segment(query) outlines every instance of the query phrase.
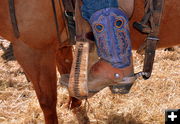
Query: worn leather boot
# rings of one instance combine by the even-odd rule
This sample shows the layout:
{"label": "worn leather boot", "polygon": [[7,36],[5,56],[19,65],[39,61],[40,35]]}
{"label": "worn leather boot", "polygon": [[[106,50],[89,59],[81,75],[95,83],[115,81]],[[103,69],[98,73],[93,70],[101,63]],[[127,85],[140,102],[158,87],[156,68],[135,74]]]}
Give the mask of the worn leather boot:
{"label": "worn leather boot", "polygon": [[[131,78],[134,74],[132,61],[130,65],[130,66],[123,68],[116,68],[114,67],[109,63],[102,59],[101,59],[95,63],[90,69],[89,72],[87,85],[88,85],[89,96],[87,97],[91,97],[92,96],[106,87],[109,86],[112,93],[119,94],[123,94],[128,93],[134,81],[135,80],[123,80],[126,78]],[[68,74],[66,75],[62,75],[60,81],[61,84],[67,87],[68,85],[69,76]]]}
{"label": "worn leather boot", "polygon": [[132,63],[132,61],[130,66],[123,68],[116,68],[114,67],[109,63],[102,59],[101,59],[91,67],[89,74],[88,88],[90,93],[91,94],[95,93],[99,91],[108,86],[110,86],[110,91],[111,89],[112,93],[118,94],[116,93],[123,94],[128,93],[134,81],[134,80],[125,81],[124,78],[129,78],[134,75],[134,72]]}

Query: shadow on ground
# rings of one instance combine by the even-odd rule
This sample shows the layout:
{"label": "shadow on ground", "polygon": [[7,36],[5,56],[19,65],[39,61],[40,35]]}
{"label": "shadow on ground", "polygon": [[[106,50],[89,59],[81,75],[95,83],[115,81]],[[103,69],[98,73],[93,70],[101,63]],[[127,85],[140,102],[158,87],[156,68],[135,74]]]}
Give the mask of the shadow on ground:
{"label": "shadow on ground", "polygon": [[140,121],[133,117],[132,114],[122,115],[124,114],[117,115],[119,114],[111,114],[108,116],[108,120],[107,118],[106,124],[142,124],[144,123]]}
{"label": "shadow on ground", "polygon": [[7,61],[11,61],[15,60],[15,57],[13,53],[13,47],[11,43],[8,48],[4,49],[4,53],[1,57],[5,60]]}

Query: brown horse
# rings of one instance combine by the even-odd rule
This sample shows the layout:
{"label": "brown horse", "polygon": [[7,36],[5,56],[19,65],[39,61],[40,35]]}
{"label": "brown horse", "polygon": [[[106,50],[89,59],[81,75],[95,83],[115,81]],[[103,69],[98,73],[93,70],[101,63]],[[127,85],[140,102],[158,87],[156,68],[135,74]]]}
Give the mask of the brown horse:
{"label": "brown horse", "polygon": [[[54,124],[58,123],[56,108],[57,97],[57,93],[56,88],[57,88],[56,65],[61,75],[70,73],[71,66],[72,62],[72,50],[71,46],[67,46],[62,44],[69,40],[69,35],[67,29],[65,20],[63,15],[64,11],[62,6],[62,2],[55,1],[55,3],[60,34],[58,40],[55,21],[54,20],[54,14],[52,5],[51,0],[33,0],[29,1],[25,0],[15,0],[15,8],[17,21],[20,34],[19,38],[15,38],[11,22],[8,0],[0,0],[0,36],[12,42],[16,58],[26,74],[29,80],[32,82],[38,98],[39,102],[44,114],[46,124]],[[180,44],[180,37],[178,36],[180,33],[179,27],[180,27],[179,19],[180,15],[180,1],[176,0],[166,0],[160,34],[161,41],[159,42],[158,47],[167,47],[175,45]],[[133,48],[137,50],[143,42],[145,37],[130,26]],[[133,16],[131,20],[130,25],[132,25],[132,22],[139,20],[143,14],[143,0],[136,0],[135,3],[135,10]],[[128,4],[122,0],[118,0],[126,6]]]}
{"label": "brown horse", "polygon": [[[10,17],[9,6],[8,0],[0,0],[0,35],[4,38],[12,42],[15,56],[17,60],[23,69],[27,76],[30,81],[32,82],[38,98],[39,102],[44,114],[46,124],[53,124],[58,123],[57,115],[56,111],[57,93],[57,89],[56,68],[57,65],[60,74],[65,74],[70,72],[72,59],[72,50],[70,46],[67,46],[60,49],[61,42],[68,40],[68,34],[63,17],[63,8],[57,7],[57,12],[59,24],[59,29],[61,34],[60,37],[60,41],[58,41],[57,36],[56,27],[54,19],[54,14],[52,5],[51,0],[33,0],[29,1],[23,0],[15,0],[16,15],[20,34],[20,38],[16,38],[14,35]],[[59,2],[54,4],[59,7]]]}

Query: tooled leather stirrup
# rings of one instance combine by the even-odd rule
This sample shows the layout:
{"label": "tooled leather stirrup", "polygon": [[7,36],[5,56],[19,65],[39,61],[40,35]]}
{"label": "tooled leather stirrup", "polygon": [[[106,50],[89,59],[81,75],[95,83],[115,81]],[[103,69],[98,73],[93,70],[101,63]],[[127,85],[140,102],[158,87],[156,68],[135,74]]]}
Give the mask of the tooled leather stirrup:
{"label": "tooled leather stirrup", "polygon": [[77,41],[76,44],[75,49],[74,58],[70,75],[68,88],[69,90],[70,95],[77,98],[82,99],[87,98],[88,96],[88,88],[87,84],[88,80],[88,71],[87,73],[88,67],[89,50],[89,43],[87,42],[81,41]]}
{"label": "tooled leather stirrup", "polygon": [[81,14],[80,8],[81,2],[82,1],[78,0],[76,2],[75,14],[76,20],[76,42],[74,56],[73,62],[70,75],[68,87],[69,92],[70,96],[76,97],[76,98],[80,99],[84,99],[88,97],[88,88],[87,84],[88,80],[88,68],[89,50],[89,43],[85,37],[85,28],[84,30],[83,26],[86,26],[86,24],[84,20],[82,19]]}
{"label": "tooled leather stirrup", "polygon": [[[152,71],[155,54],[156,46],[159,40],[159,38],[158,38],[160,26],[162,13],[163,13],[164,1],[165,0],[145,0],[145,15],[141,21],[142,22],[135,22],[134,25],[135,28],[144,33],[146,33],[148,34],[146,39],[145,41],[145,45],[143,45],[145,48],[145,57],[144,61],[143,72],[147,72],[149,74],[147,75],[143,75],[143,78],[146,79],[150,78]],[[149,26],[148,24],[149,22]]]}

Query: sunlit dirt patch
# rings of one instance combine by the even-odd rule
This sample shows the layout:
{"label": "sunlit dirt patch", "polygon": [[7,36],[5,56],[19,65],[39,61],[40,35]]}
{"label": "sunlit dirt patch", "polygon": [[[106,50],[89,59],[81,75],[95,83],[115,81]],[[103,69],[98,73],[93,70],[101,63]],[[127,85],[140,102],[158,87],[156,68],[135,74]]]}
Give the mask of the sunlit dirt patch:
{"label": "sunlit dirt patch", "polygon": [[[130,93],[125,95],[113,95],[107,87],[96,95],[89,99],[89,106],[88,115],[92,124],[110,124],[160,124],[164,123],[164,117],[165,109],[175,109],[180,108],[180,48],[177,48],[174,52],[170,52],[162,50],[157,50],[156,59],[155,57],[154,67],[151,79],[147,80],[139,79],[136,82],[133,86]],[[22,70],[16,61],[12,61],[6,62],[0,57],[0,124],[39,124],[44,123],[44,118],[34,91],[32,84],[27,81]],[[59,123],[70,124],[76,124],[79,123],[71,111],[67,109],[68,95],[66,88],[61,87],[58,83],[58,104],[57,106]],[[142,71],[143,57],[138,55],[134,51],[134,66],[135,72]],[[2,55],[4,51],[0,50],[0,55]]]}

